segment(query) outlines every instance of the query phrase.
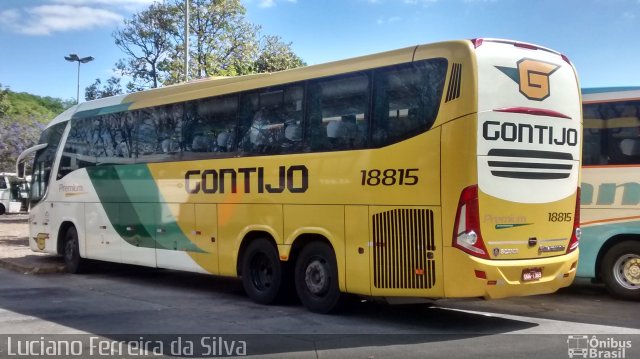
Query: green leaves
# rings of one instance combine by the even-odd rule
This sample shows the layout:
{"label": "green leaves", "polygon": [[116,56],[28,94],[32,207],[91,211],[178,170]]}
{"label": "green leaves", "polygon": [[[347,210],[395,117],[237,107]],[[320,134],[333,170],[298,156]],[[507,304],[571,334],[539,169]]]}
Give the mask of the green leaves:
{"label": "green leaves", "polygon": [[[245,17],[246,11],[240,0],[190,0],[189,43],[189,80],[198,79],[216,76],[235,76],[261,72],[279,71],[305,65],[304,61],[292,51],[291,43],[286,43],[278,36],[260,34],[260,26],[249,22]],[[159,87],[184,81],[184,38],[185,0],[168,0],[162,3],[154,3],[147,9],[135,14],[129,19],[124,21],[123,27],[113,33],[115,43],[123,52],[126,57],[117,62],[115,71],[130,80],[126,87],[128,91]],[[114,93],[99,90],[101,83],[97,82],[86,88],[87,99],[100,98]]]}

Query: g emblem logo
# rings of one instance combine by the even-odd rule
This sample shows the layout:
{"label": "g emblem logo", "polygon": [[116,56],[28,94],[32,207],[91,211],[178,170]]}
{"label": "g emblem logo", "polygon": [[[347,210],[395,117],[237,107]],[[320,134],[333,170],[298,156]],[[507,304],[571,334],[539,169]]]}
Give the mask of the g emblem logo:
{"label": "g emblem logo", "polygon": [[531,100],[541,101],[549,97],[550,93],[549,76],[557,70],[559,66],[554,64],[528,59],[523,59],[518,62],[518,70],[520,79],[519,84],[520,92],[526,97]]}
{"label": "g emblem logo", "polygon": [[517,68],[496,66],[499,70],[505,74],[519,85],[519,92],[525,96],[528,100],[542,101],[550,96],[550,84],[549,77],[561,66],[537,60],[524,58],[517,62]]}

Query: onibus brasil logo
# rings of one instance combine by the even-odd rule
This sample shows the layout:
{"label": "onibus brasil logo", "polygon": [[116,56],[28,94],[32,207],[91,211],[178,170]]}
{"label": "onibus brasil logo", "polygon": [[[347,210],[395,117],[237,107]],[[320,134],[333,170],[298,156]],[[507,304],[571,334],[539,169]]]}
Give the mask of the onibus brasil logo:
{"label": "onibus brasil logo", "polygon": [[567,341],[569,358],[579,357],[580,358],[626,358],[627,350],[632,347],[631,340],[619,340],[610,337],[603,339],[597,338],[594,334],[591,338],[587,335],[569,335]]}

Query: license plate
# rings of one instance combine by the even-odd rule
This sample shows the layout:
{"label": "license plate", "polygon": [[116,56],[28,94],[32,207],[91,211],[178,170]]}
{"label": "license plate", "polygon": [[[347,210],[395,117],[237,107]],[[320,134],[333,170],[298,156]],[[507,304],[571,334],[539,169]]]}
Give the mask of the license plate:
{"label": "license plate", "polygon": [[526,282],[530,281],[534,281],[538,280],[542,278],[542,268],[527,268],[522,270],[522,281]]}

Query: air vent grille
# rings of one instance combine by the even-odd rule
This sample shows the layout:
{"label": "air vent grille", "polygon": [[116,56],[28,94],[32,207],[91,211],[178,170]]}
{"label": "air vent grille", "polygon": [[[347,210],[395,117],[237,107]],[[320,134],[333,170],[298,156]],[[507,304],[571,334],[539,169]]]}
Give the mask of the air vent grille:
{"label": "air vent grille", "polygon": [[462,70],[462,64],[456,63],[452,63],[452,69],[449,81],[449,84],[446,99],[445,103],[451,101],[460,97],[461,84]]}
{"label": "air vent grille", "polygon": [[376,288],[407,289],[424,289],[431,288],[435,283],[435,265],[434,254],[435,248],[433,211],[424,209],[395,209],[373,215],[373,248],[374,284]]}

